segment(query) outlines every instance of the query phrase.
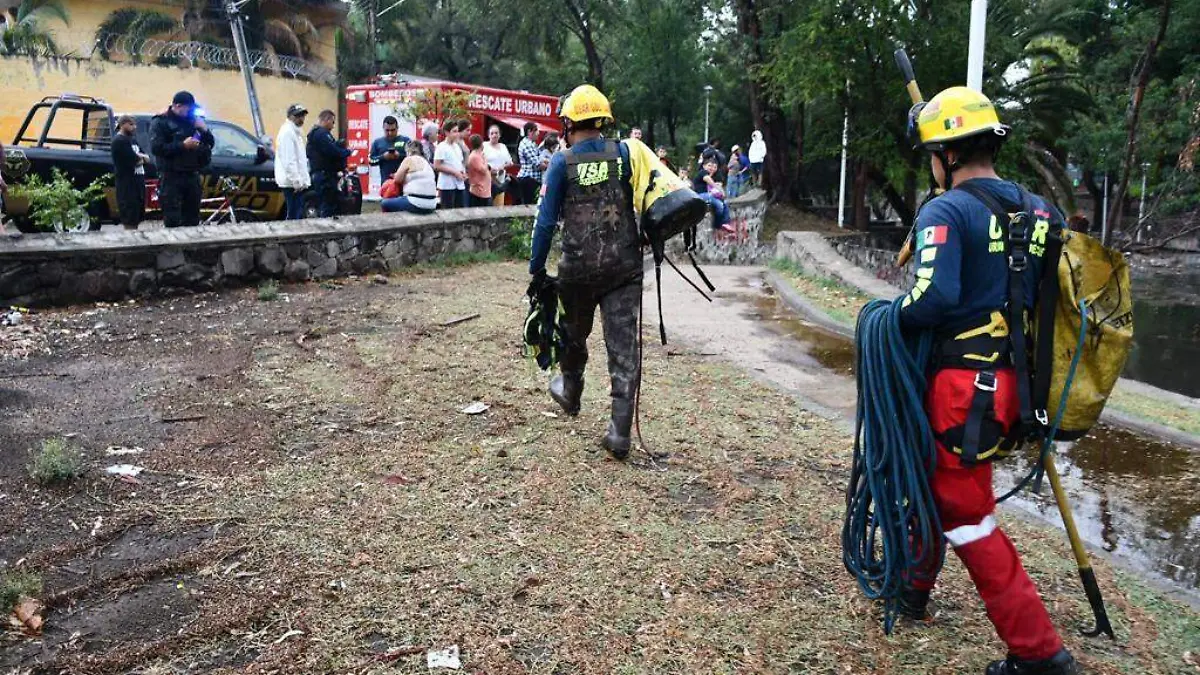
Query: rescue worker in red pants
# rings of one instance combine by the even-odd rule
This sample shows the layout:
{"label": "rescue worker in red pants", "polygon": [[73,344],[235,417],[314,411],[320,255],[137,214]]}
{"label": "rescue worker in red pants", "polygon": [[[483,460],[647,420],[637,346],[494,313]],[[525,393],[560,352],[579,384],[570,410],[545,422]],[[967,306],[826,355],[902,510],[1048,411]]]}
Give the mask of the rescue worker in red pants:
{"label": "rescue worker in red pants", "polygon": [[[1010,129],[1001,124],[989,99],[967,87],[952,87],[911,111],[909,127],[915,142],[930,153],[933,177],[946,192],[924,205],[917,218],[914,284],[902,303],[901,320],[905,331],[933,329],[935,345],[925,406],[937,441],[937,463],[930,482],[946,539],[970,574],[998,635],[1007,644],[1008,658],[988,664],[986,675],[1067,675],[1081,672],[1061,640],[1015,548],[996,521],[991,461],[1004,455],[1029,394],[1017,385],[1028,375],[1026,341],[1009,339],[1009,329],[1027,332],[1006,319],[1010,299],[1017,299],[1032,316],[1048,228],[1062,226],[1062,216],[1047,202],[998,177],[993,164]],[[1032,209],[1035,223],[1025,242],[1010,240],[1008,224],[997,222],[984,200],[1003,205],[1009,213]],[[933,579],[904,588],[899,611],[908,618],[925,619]]]}

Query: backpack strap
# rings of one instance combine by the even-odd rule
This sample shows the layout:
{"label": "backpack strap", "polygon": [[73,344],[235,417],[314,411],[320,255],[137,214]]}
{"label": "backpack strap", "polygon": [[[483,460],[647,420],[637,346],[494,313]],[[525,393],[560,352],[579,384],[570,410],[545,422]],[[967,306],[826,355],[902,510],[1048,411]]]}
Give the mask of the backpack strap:
{"label": "backpack strap", "polygon": [[1025,296],[1023,280],[1029,266],[1029,238],[1033,209],[1032,199],[1028,192],[1018,186],[1021,203],[1019,212],[1011,214],[995,196],[977,184],[968,181],[954,187],[976,198],[995,216],[1005,235],[1005,246],[1008,259],[1008,294],[1005,311],[1009,329],[1009,337],[1019,402],[1019,421],[1010,434],[1017,436],[1023,436],[1033,430],[1037,421],[1034,411],[1032,398],[1025,315]]}
{"label": "backpack strap", "polygon": [[1051,217],[1052,229],[1048,232],[1042,259],[1043,269],[1039,287],[1035,349],[1033,364],[1034,369],[1032,399],[1035,415],[1041,425],[1049,426],[1049,396],[1053,366],[1054,350],[1055,316],[1061,291],[1059,283],[1058,270],[1064,244],[1061,225],[1062,221]]}

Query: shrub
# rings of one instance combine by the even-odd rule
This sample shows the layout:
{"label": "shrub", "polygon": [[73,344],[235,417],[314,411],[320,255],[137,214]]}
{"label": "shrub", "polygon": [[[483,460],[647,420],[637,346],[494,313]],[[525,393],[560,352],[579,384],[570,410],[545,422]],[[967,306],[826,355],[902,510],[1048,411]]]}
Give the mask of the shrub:
{"label": "shrub", "polygon": [[87,207],[103,196],[109,176],[98,178],[82,190],[75,189],[70,180],[59,168],[53,168],[51,180],[47,182],[35,173],[27,176],[24,183],[12,187],[13,198],[29,200],[29,217],[39,230],[50,232],[76,229],[88,221]]}
{"label": "shrub", "polygon": [[28,468],[30,475],[34,480],[43,485],[49,485],[61,482],[67,482],[80,475],[82,471],[82,458],[78,450],[72,447],[63,438],[50,438],[42,441],[40,449],[33,454],[33,460]]}
{"label": "shrub", "polygon": [[258,286],[258,299],[261,301],[273,301],[277,299],[279,295],[279,286],[277,281],[273,279],[269,279]]}
{"label": "shrub", "polygon": [[11,613],[21,596],[38,597],[42,592],[42,581],[37,575],[27,572],[11,572],[0,575],[0,617]]}
{"label": "shrub", "polygon": [[513,218],[508,223],[509,237],[504,253],[510,258],[520,260],[528,260],[531,254],[533,223],[519,218]]}

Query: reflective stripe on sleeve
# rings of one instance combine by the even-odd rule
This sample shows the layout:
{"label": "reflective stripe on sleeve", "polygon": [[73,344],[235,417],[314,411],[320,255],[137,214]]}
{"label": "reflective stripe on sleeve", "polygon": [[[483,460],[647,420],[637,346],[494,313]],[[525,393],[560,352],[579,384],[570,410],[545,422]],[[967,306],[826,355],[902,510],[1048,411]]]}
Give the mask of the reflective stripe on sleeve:
{"label": "reflective stripe on sleeve", "polygon": [[964,525],[945,532],[945,537],[953,547],[959,547],[982,539],[993,533],[997,529],[997,524],[993,515],[988,515],[979,523],[975,525]]}

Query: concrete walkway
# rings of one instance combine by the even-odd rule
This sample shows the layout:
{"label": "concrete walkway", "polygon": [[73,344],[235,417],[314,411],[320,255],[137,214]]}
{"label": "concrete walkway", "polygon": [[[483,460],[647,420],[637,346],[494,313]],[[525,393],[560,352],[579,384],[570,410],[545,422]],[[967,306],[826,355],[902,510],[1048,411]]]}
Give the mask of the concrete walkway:
{"label": "concrete walkway", "polygon": [[[706,266],[704,270],[718,290],[710,304],[668,267],[663,272],[663,308],[669,348],[674,351],[688,351],[723,359],[800,398],[804,406],[848,429],[854,417],[856,390],[852,377],[831,372],[827,365],[847,359],[845,339],[798,318],[782,303],[764,293],[763,267]],[[652,271],[647,277],[644,300],[646,340],[657,339],[657,300]],[[802,333],[803,341],[794,338]]]}

